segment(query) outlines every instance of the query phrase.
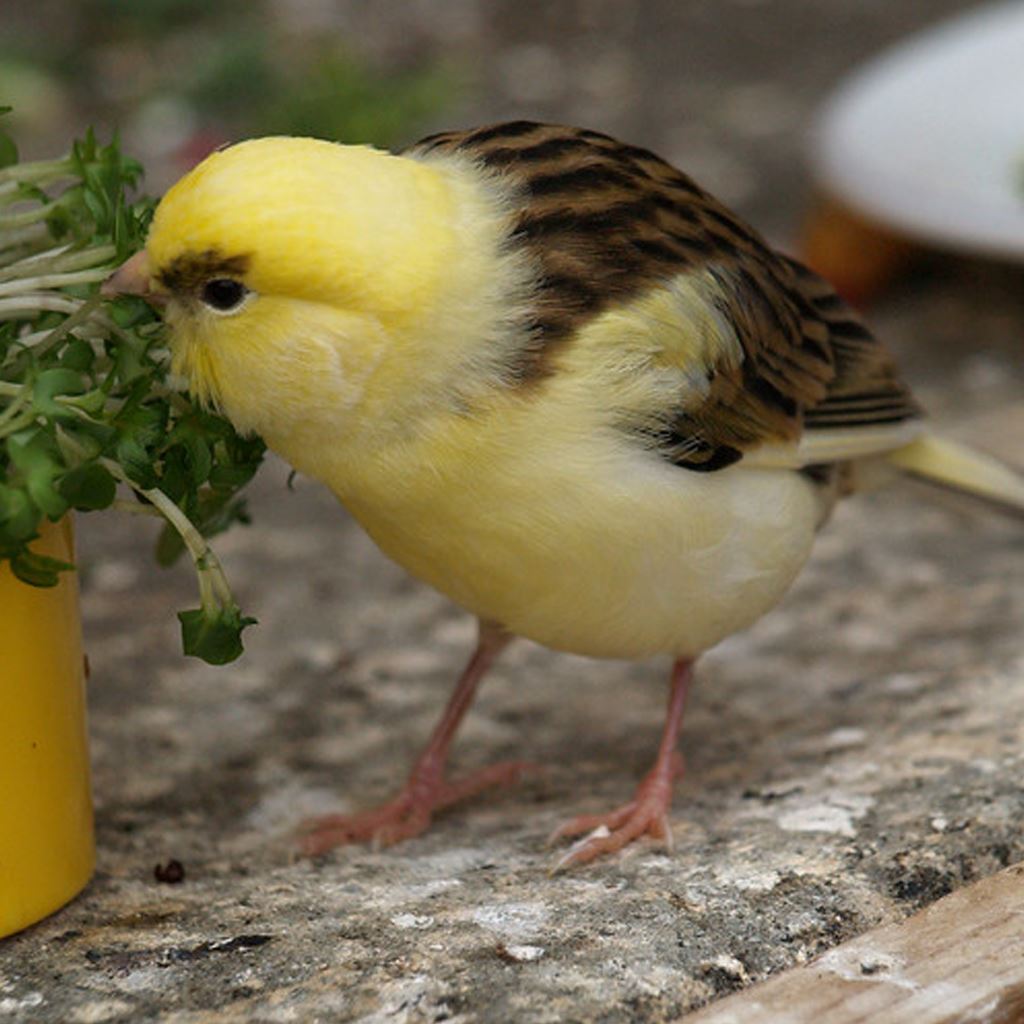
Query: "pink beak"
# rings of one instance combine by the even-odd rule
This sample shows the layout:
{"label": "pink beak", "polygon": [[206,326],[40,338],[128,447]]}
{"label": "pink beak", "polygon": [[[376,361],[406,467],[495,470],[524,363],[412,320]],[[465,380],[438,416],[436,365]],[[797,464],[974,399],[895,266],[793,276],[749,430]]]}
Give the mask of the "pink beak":
{"label": "pink beak", "polygon": [[149,266],[145,251],[140,251],[128,259],[109,277],[102,284],[100,292],[104,297],[112,298],[126,294],[138,295],[152,304],[163,304],[166,300],[165,296],[153,292]]}

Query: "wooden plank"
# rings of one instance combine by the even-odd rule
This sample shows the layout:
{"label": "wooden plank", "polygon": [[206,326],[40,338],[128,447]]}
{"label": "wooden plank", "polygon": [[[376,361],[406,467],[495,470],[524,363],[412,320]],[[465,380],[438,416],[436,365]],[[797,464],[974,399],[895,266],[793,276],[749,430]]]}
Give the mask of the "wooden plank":
{"label": "wooden plank", "polygon": [[799,967],[684,1017],[685,1024],[898,1024],[1014,1024],[1024,1020],[1024,863],[953,893],[900,923],[881,927],[833,949],[806,966]]}

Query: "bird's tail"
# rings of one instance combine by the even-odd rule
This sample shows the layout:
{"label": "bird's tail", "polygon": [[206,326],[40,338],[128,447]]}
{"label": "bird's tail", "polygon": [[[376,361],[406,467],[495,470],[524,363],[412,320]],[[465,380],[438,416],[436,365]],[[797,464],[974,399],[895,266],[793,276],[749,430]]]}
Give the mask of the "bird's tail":
{"label": "bird's tail", "polygon": [[1024,474],[999,460],[966,445],[932,435],[925,435],[889,453],[886,458],[888,462],[910,475],[993,503],[1020,515],[1024,515]]}

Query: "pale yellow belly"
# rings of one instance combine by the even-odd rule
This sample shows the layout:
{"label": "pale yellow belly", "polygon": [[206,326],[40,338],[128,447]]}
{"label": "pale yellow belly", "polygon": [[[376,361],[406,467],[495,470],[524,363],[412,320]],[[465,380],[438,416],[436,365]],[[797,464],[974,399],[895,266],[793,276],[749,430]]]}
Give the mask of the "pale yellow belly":
{"label": "pale yellow belly", "polygon": [[548,459],[535,453],[512,465],[482,459],[473,471],[431,486],[423,481],[387,500],[348,492],[344,501],[388,556],[471,612],[548,647],[589,656],[635,658],[661,653],[693,657],[756,620],[779,601],[808,555],[821,510],[813,485],[791,471],[730,469],[704,475],[669,465],[654,456],[574,450],[572,460]]}

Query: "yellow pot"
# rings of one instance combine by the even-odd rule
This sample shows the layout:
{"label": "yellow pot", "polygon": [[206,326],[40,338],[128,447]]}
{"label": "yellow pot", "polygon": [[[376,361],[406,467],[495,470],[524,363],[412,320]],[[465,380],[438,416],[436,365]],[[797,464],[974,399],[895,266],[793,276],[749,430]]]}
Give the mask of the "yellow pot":
{"label": "yellow pot", "polygon": [[[84,694],[84,668],[75,573],[63,573],[56,588],[35,588],[15,579],[6,563],[0,565],[0,936],[11,934],[45,917],[75,896],[87,883],[94,868],[94,844]],[[67,561],[73,560],[73,537],[69,518],[55,525],[47,523],[33,549]]]}

